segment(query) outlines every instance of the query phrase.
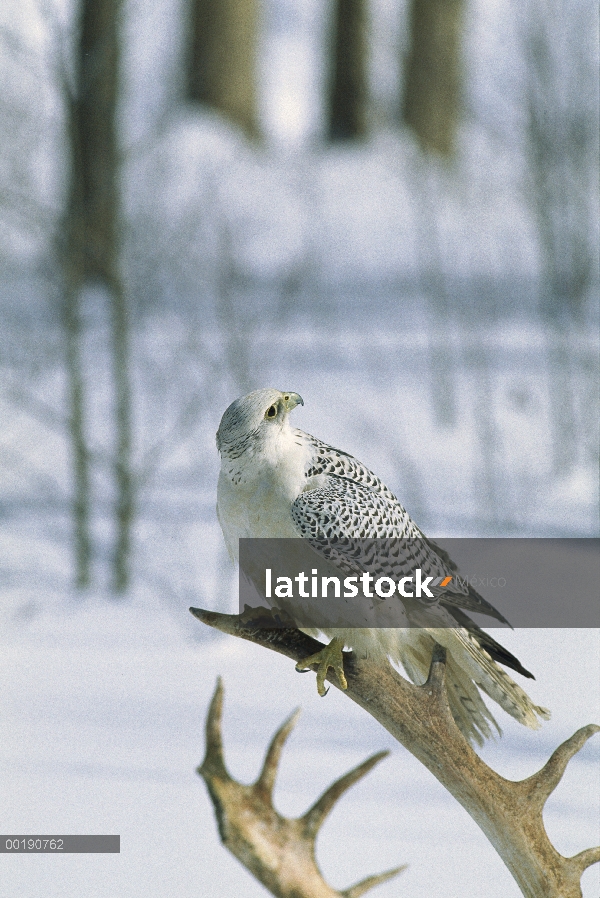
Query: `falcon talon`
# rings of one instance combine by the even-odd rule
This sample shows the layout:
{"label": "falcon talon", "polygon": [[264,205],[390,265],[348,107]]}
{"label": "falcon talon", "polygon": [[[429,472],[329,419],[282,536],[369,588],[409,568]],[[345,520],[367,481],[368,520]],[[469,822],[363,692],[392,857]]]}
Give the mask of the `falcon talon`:
{"label": "falcon talon", "polygon": [[317,688],[319,695],[323,697],[328,692],[325,689],[325,681],[329,669],[333,669],[343,690],[347,690],[347,683],[344,672],[343,665],[343,649],[344,643],[342,639],[338,637],[334,637],[329,644],[325,646],[318,652],[299,661],[296,666],[296,671],[301,672],[313,665],[318,665],[317,672]]}

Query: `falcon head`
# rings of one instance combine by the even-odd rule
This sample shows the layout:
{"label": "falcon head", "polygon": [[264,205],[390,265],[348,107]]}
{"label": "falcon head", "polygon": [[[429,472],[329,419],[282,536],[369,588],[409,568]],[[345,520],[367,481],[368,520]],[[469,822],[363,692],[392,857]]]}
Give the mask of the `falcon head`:
{"label": "falcon head", "polygon": [[239,455],[251,445],[265,441],[274,435],[276,429],[280,431],[287,423],[289,413],[298,405],[304,404],[301,396],[297,393],[266,388],[252,392],[234,401],[227,409],[223,415],[216,435],[217,447],[220,453]]}

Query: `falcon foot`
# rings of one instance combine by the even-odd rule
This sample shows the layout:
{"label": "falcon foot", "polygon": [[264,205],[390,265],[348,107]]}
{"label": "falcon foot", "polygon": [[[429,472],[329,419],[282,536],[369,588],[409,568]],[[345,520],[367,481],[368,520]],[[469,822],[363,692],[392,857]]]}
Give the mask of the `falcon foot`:
{"label": "falcon foot", "polygon": [[310,656],[299,661],[296,666],[297,672],[306,672],[313,665],[317,664],[317,687],[319,695],[323,697],[329,689],[325,689],[325,680],[329,668],[333,668],[338,678],[341,688],[347,690],[347,683],[344,672],[343,665],[343,653],[344,641],[335,636],[328,645],[324,646],[322,650]]}

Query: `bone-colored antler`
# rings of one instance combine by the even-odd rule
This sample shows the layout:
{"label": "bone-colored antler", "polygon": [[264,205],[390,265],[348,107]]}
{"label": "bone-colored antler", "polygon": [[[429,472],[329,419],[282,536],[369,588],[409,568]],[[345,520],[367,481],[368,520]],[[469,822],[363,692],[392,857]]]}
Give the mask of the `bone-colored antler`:
{"label": "bone-colored antler", "polygon": [[[481,760],[458,730],[449,708],[445,686],[445,652],[438,645],[433,654],[428,681],[422,686],[416,686],[401,677],[389,664],[359,659],[352,653],[344,653],[344,666],[348,687],[345,694],[378,720],[387,730],[426,766],[468,812],[484,832],[516,880],[525,898],[581,898],[580,878],[585,869],[600,860],[600,847],[588,849],[570,858],[560,855],[548,839],[542,818],[544,804],[560,780],[570,759],[600,727],[589,725],[579,730],[556,750],[543,768],[531,777],[517,782],[502,778]],[[295,629],[268,629],[231,615],[224,615],[199,609],[190,609],[201,621],[227,634],[235,635],[276,651],[296,661],[315,653],[320,646],[317,641]],[[327,677],[334,686],[339,686],[333,673]]]}
{"label": "bone-colored antler", "polygon": [[342,892],[335,890],[325,882],[315,860],[315,841],[321,825],[342,794],[367,773],[389,753],[384,751],[373,756],[333,783],[302,817],[294,819],[283,818],[273,807],[272,794],[282,749],[299,716],[299,709],[290,716],[275,734],[267,751],[261,773],[253,785],[243,785],[233,779],[226,769],[223,752],[221,725],[223,687],[220,677],[206,719],[206,751],[204,761],[197,771],[205,781],[215,809],[221,840],[249,871],[278,898],[358,898],[371,888],[399,874],[406,867],[400,867],[367,878]]}

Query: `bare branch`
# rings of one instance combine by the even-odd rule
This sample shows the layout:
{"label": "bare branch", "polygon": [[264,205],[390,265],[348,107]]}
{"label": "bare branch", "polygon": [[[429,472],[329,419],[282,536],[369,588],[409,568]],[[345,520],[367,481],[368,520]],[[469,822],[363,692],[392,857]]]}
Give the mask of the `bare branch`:
{"label": "bare branch", "polygon": [[383,752],[368,760],[335,783],[306,815],[298,819],[283,818],[273,807],[271,793],[282,748],[298,717],[298,711],[294,712],[276,733],[268,749],[260,776],[252,786],[245,786],[232,779],[226,770],[223,755],[221,728],[223,686],[220,676],[207,716],[206,731],[207,744],[204,761],[197,771],[205,781],[215,809],[221,840],[234,856],[277,898],[357,898],[373,886],[388,880],[402,871],[404,866],[368,878],[343,892],[333,889],[324,880],[315,859],[315,842],[318,826],[306,827],[306,820],[320,803],[326,801],[328,810],[350,785],[361,777],[388,753]]}
{"label": "bare branch", "polygon": [[[549,841],[541,818],[544,801],[559,781],[569,760],[600,727],[593,725],[585,727],[559,747],[542,770],[526,780],[515,782],[503,778],[485,764],[461,734],[451,715],[444,687],[444,659],[442,651],[435,650],[429,676],[424,686],[416,686],[399,675],[388,662],[359,658],[353,653],[344,653],[344,668],[348,685],[345,695],[369,713],[430,770],[474,819],[501,857],[526,898],[581,898],[580,878],[584,869],[599,859],[599,849],[589,849],[570,859],[560,855]],[[222,632],[246,639],[298,661],[318,651],[320,643],[298,630],[262,626],[249,616],[225,615],[193,608],[191,612],[200,620]],[[327,679],[339,689],[335,675],[330,670]]]}
{"label": "bare branch", "polygon": [[389,755],[389,751],[385,750],[374,755],[334,782],[321,796],[303,817],[304,831],[309,838],[315,838],[325,819],[341,796],[353,785],[364,776],[380,761]]}
{"label": "bare branch", "polygon": [[[67,434],[72,426],[72,422],[69,416],[63,414],[49,403],[35,395],[33,391],[4,375],[2,385],[4,393],[4,397],[33,419],[53,432],[62,436]],[[109,454],[101,450],[84,448],[88,461],[108,470],[112,464],[112,459]]]}

